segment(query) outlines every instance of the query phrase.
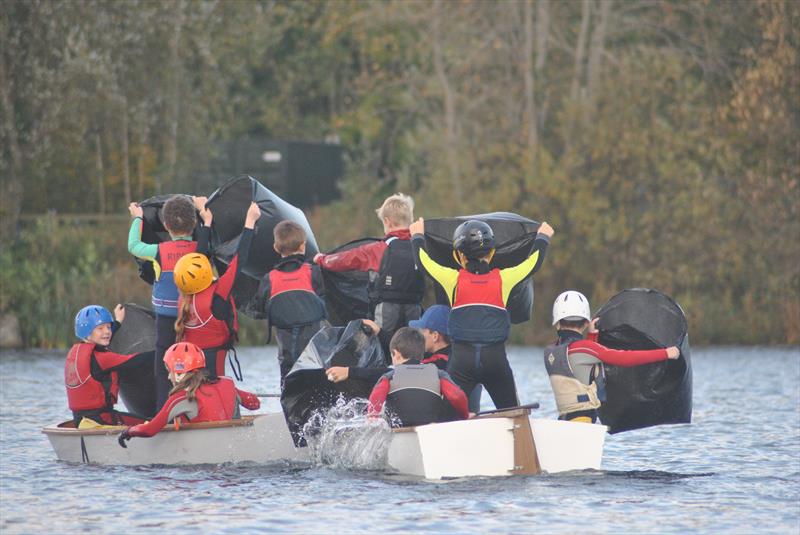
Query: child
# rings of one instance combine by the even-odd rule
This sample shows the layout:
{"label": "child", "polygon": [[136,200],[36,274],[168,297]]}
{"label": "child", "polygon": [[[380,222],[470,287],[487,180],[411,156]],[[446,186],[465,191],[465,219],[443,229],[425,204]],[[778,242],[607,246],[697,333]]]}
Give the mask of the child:
{"label": "child", "polygon": [[117,411],[113,408],[118,398],[119,386],[118,372],[129,367],[134,368],[140,365],[140,361],[151,356],[146,353],[122,355],[106,350],[119,324],[124,318],[125,308],[120,304],[114,309],[116,321],[107,309],[98,305],[90,305],[80,310],[75,319],[75,336],[83,341],[72,346],[66,359],[64,376],[69,408],[72,412],[76,428],[84,417],[101,424],[111,425],[139,423],[141,419],[130,414]]}
{"label": "child", "polygon": [[453,383],[447,373],[438,369],[434,364],[422,364],[425,342],[421,333],[414,328],[404,327],[396,332],[389,343],[394,368],[380,378],[369,398],[371,416],[380,414],[386,402],[388,412],[395,417],[399,426],[407,427],[468,418],[467,398],[461,389]]}
{"label": "child", "polygon": [[[630,367],[670,359],[677,359],[680,355],[679,349],[674,346],[664,349],[630,351],[610,349],[596,342],[598,333],[595,327],[596,319],[590,322],[590,310],[587,298],[577,291],[566,291],[558,296],[553,305],[553,325],[557,327],[558,340],[544,351],[545,364],[554,393],[560,420],[590,423],[596,422],[599,408],[604,400],[604,363],[619,366]],[[582,332],[589,326],[589,337],[584,341]]]}
{"label": "child", "polygon": [[324,302],[320,297],[323,293],[323,284],[319,266],[305,262],[306,235],[302,227],[294,222],[284,219],[274,229],[274,248],[282,257],[272,270],[263,278],[257,293],[257,308],[268,315],[268,329],[275,325],[281,380],[281,384],[310,339],[323,327],[323,322],[327,315]]}
{"label": "child", "polygon": [[142,242],[143,210],[136,202],[129,205],[129,211],[133,219],[128,238],[128,249],[130,253],[139,258],[152,262],[155,274],[152,293],[152,303],[155,314],[155,327],[156,331],[155,352],[156,410],[160,409],[165,401],[170,387],[165,370],[161,364],[165,350],[175,342],[174,322],[177,315],[178,293],[173,277],[173,269],[179,259],[189,253],[200,252],[204,254],[207,250],[209,234],[207,228],[198,232],[198,242],[192,241],[192,234],[196,225],[195,204],[205,204],[206,199],[202,197],[192,198],[185,195],[173,195],[165,203],[162,209],[162,221],[172,240],[154,245]]}
{"label": "child", "polygon": [[260,401],[256,395],[235,388],[233,380],[226,377],[219,377],[212,380],[205,368],[205,358],[203,352],[192,343],[176,343],[165,352],[164,365],[169,373],[169,378],[173,386],[168,399],[164,406],[151,421],[129,427],[122,432],[118,439],[120,446],[127,448],[125,442],[134,437],[152,437],[160,431],[173,419],[179,427],[180,422],[191,423],[222,421],[240,418],[239,404],[252,411],[260,408]]}
{"label": "child", "polygon": [[[207,257],[196,253],[187,254],[178,261],[174,268],[174,280],[180,292],[178,317],[175,322],[176,341],[189,342],[198,346],[206,355],[207,368],[212,379],[225,373],[225,357],[234,344],[238,327],[238,321],[236,307],[231,294],[236,278],[242,266],[246,264],[252,239],[254,226],[261,213],[257,204],[251,202],[245,218],[244,230],[241,235],[237,251],[225,272],[218,280],[214,281],[211,265]],[[201,216],[208,227],[212,222],[212,214],[202,206]]]}
{"label": "child", "polygon": [[399,193],[387,198],[376,212],[383,225],[385,234],[383,240],[331,255],[317,254],[313,260],[323,269],[336,272],[353,270],[370,272],[370,280],[369,291],[374,320],[386,331],[389,338],[401,327],[405,326],[411,320],[418,319],[422,313],[421,304],[425,289],[424,278],[415,265],[408,227],[413,220],[413,200],[409,196]]}
{"label": "child", "polygon": [[516,406],[518,401],[514,378],[506,356],[505,345],[510,328],[510,320],[506,305],[512,288],[540,269],[553,230],[546,222],[542,223],[533,244],[533,253],[519,265],[504,269],[492,268],[490,263],[495,251],[493,231],[487,223],[476,220],[469,220],[459,226],[454,233],[453,240],[454,255],[462,269],[455,269],[442,266],[432,260],[425,250],[424,220],[421,218],[410,226],[415,255],[421,267],[441,286],[448,297],[452,308],[448,324],[448,331],[453,341],[448,371],[464,392],[471,393],[477,383],[483,384],[498,409]]}

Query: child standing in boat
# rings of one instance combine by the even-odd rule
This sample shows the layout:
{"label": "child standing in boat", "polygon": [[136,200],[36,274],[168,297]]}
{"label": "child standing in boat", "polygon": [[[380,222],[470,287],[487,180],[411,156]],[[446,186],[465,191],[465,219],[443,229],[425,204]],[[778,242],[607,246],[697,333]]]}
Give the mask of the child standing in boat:
{"label": "child standing in boat", "polygon": [[310,339],[321,329],[327,315],[324,302],[321,297],[324,293],[320,267],[305,260],[306,236],[304,229],[293,221],[283,220],[273,229],[274,249],[281,255],[281,259],[269,273],[263,278],[257,291],[255,309],[259,312],[265,314],[268,320],[268,329],[275,326],[281,380],[281,384]]}
{"label": "child standing in boat", "polygon": [[361,271],[370,273],[369,292],[373,319],[386,333],[389,338],[401,327],[406,326],[408,322],[419,318],[422,312],[421,305],[425,289],[424,277],[415,265],[410,239],[409,225],[413,220],[413,210],[414,204],[412,198],[400,192],[387,198],[376,212],[383,225],[385,235],[382,240],[334,254],[317,254],[313,260],[323,269],[336,272],[347,271]]}
{"label": "child standing in boat", "polygon": [[128,249],[130,253],[141,259],[152,262],[155,277],[152,293],[152,303],[155,314],[155,364],[154,373],[156,384],[156,410],[160,409],[166,399],[170,386],[162,363],[164,353],[175,341],[174,323],[177,316],[178,292],[173,279],[174,265],[186,254],[198,252],[205,254],[208,247],[208,228],[200,228],[197,243],[191,239],[197,222],[194,204],[205,204],[205,197],[192,198],[186,195],[174,195],[167,200],[162,209],[162,222],[172,240],[156,244],[142,242],[143,208],[136,203],[129,204],[129,212],[133,218],[128,237]]}
{"label": "child standing in boat", "polygon": [[469,220],[459,226],[453,236],[454,255],[462,268],[455,269],[437,264],[425,251],[424,220],[421,218],[410,226],[415,255],[419,264],[431,278],[441,286],[448,298],[452,307],[448,324],[448,332],[452,340],[451,353],[448,363],[448,372],[465,393],[471,393],[478,383],[483,384],[498,409],[517,406],[518,400],[513,374],[507,359],[505,345],[510,329],[510,318],[506,306],[511,290],[541,267],[549,241],[554,231],[546,222],[542,223],[533,244],[533,251],[527,259],[515,266],[503,269],[493,268],[491,263],[495,250],[493,231],[487,223],[477,220]]}
{"label": "child standing in boat", "polygon": [[[577,422],[594,423],[598,417],[598,410],[605,399],[604,392],[605,381],[604,364],[627,367],[636,366],[671,359],[678,359],[681,350],[674,346],[665,349],[643,350],[618,350],[607,348],[597,342],[598,332],[595,326],[596,320],[590,320],[590,309],[588,300],[582,293],[575,291],[565,291],[556,298],[553,307],[553,325],[557,328],[558,340],[545,349],[544,358],[559,413],[559,419]],[[588,328],[588,338],[584,340],[583,332]]]}
{"label": "child standing in boat", "polygon": [[[212,379],[225,373],[225,357],[235,342],[238,329],[238,321],[236,307],[231,293],[238,274],[247,261],[255,224],[261,214],[258,204],[251,202],[247,212],[237,251],[224,274],[215,282],[210,262],[206,256],[198,253],[191,253],[184,256],[175,264],[174,273],[175,283],[180,291],[178,315],[175,324],[176,340],[194,344],[204,351],[206,366]],[[212,213],[203,206],[200,215],[209,227],[212,222]]]}
{"label": "child standing in boat", "polygon": [[101,424],[112,425],[139,423],[141,419],[133,415],[113,409],[119,394],[119,372],[128,368],[134,369],[142,365],[142,361],[152,357],[152,353],[144,353],[123,355],[111,352],[107,348],[115,331],[124,318],[125,310],[122,305],[116,305],[114,319],[106,308],[98,305],[89,305],[79,311],[75,319],[75,336],[82,341],[73,345],[66,358],[64,375],[69,407],[73,414],[76,428],[84,417]]}
{"label": "child standing in boat", "polygon": [[172,420],[179,427],[180,423],[190,423],[222,421],[240,418],[239,404],[250,410],[260,409],[260,401],[256,395],[236,388],[232,379],[225,377],[211,378],[205,367],[206,363],[202,350],[193,344],[184,342],[175,344],[166,351],[163,363],[169,374],[169,378],[173,386],[168,400],[156,416],[150,421],[129,427],[122,432],[118,440],[120,446],[127,448],[125,442],[134,437],[152,437],[160,431]]}

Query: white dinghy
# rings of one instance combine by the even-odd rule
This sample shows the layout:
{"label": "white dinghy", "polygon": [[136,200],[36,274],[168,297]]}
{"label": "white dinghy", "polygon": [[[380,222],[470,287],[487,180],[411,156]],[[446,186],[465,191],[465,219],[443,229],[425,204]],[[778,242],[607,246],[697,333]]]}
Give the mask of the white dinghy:
{"label": "white dinghy", "polygon": [[294,444],[282,413],[247,415],[235,420],[183,424],[178,431],[169,425],[152,438],[134,438],[127,443],[127,448],[119,447],[118,438],[125,426],[111,426],[87,429],[76,429],[72,421],[44,428],[43,433],[47,435],[59,460],[106,465],[148,465],[152,464],[179,465],[237,463],[245,462],[263,464],[279,461],[308,461],[307,448],[296,448]]}
{"label": "white dinghy", "polygon": [[606,426],[535,418],[530,417],[530,409],[517,408],[467,420],[434,424],[394,430],[388,454],[389,469],[397,473],[434,479],[475,476],[535,475],[543,472],[552,473],[576,470],[600,469],[606,430]]}

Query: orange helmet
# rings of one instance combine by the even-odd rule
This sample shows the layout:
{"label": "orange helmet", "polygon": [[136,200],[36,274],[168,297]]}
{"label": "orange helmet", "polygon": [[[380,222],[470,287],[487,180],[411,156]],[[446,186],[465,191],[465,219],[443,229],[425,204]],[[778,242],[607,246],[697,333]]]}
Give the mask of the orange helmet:
{"label": "orange helmet", "polygon": [[174,267],[173,272],[174,281],[179,290],[185,294],[194,295],[204,290],[210,286],[213,280],[212,268],[208,259],[205,255],[197,253],[189,253],[180,258]]}
{"label": "orange helmet", "polygon": [[178,374],[183,374],[193,370],[205,367],[205,358],[204,354],[200,348],[194,344],[185,342],[181,342],[173,345],[166,350],[163,360],[169,371]]}

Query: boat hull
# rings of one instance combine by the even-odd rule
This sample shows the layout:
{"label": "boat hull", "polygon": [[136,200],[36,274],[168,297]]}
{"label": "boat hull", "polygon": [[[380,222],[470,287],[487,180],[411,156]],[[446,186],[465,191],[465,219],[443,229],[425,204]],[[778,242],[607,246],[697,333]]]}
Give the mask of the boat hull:
{"label": "boat hull", "polygon": [[534,475],[542,472],[553,473],[577,470],[600,469],[606,430],[606,426],[531,418],[526,411],[510,411],[496,416],[422,426],[397,430],[393,435],[388,455],[389,470],[402,474],[433,479],[476,476]]}
{"label": "boat hull", "polygon": [[152,464],[177,465],[236,463],[253,463],[264,464],[279,461],[308,461],[308,455],[305,448],[295,448],[282,413],[246,416],[239,420],[185,424],[177,431],[170,426],[150,438],[134,438],[127,443],[127,448],[120,447],[118,443],[119,434],[125,427],[111,427],[79,430],[72,427],[53,426],[44,428],[43,433],[47,435],[59,460],[105,465],[148,465]]}

